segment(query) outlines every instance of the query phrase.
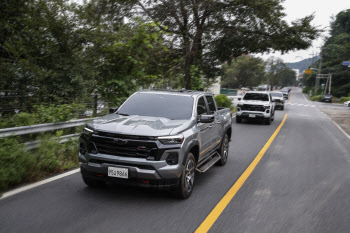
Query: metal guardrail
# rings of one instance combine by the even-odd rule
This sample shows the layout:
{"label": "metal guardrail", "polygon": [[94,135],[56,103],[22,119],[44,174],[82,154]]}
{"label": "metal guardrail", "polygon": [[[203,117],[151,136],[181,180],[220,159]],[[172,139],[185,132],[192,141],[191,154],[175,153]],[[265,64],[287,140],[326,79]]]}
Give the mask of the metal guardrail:
{"label": "metal guardrail", "polygon": [[[11,136],[18,136],[22,135],[38,133],[45,132],[49,131],[75,127],[84,125],[91,120],[95,119],[97,118],[90,118],[88,119],[84,119],[72,120],[64,122],[52,123],[42,124],[27,126],[16,127],[10,128],[0,129],[0,138],[3,138]],[[59,143],[64,143],[70,140],[70,139],[74,139],[79,137],[80,133],[76,133],[76,134],[65,135],[60,137],[60,139]],[[28,142],[24,143],[24,144],[28,150],[34,149],[39,147],[40,145],[40,140],[35,140],[37,141]]]}
{"label": "metal guardrail", "polygon": [[[59,143],[64,143],[70,140],[70,139],[74,139],[79,137],[80,133],[76,133],[78,134],[73,134],[62,136],[61,135]],[[29,142],[25,143],[24,144],[28,150],[34,149],[39,147],[40,145],[40,140],[36,140],[38,141]],[[57,139],[59,138],[54,138]]]}
{"label": "metal guardrail", "polygon": [[88,119],[84,119],[72,120],[64,122],[52,123],[33,125],[29,126],[25,126],[10,128],[0,129],[0,138],[2,138],[10,136],[15,136],[45,132],[49,131],[75,127],[85,125],[88,121],[93,120],[90,118]]}

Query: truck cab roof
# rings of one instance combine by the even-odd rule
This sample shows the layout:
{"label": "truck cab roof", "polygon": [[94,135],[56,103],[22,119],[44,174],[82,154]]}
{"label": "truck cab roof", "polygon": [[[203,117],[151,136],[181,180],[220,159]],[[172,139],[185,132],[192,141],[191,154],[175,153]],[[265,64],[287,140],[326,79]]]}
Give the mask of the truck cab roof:
{"label": "truck cab roof", "polygon": [[187,90],[181,90],[183,89],[176,90],[178,89],[170,90],[162,90],[152,89],[154,90],[148,89],[150,90],[142,90],[135,93],[146,93],[163,94],[176,95],[187,96],[191,96],[208,95],[213,95],[212,93],[208,92],[199,91]]}

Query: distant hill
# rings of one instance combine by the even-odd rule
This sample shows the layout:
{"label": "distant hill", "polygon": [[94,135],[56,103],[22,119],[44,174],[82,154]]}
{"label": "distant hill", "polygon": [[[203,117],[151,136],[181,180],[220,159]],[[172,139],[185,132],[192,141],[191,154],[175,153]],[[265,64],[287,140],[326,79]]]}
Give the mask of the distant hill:
{"label": "distant hill", "polygon": [[319,59],[319,56],[315,56],[315,57],[305,59],[298,62],[292,63],[285,63],[287,67],[291,68],[292,69],[299,69],[299,72],[302,73],[303,73],[303,71],[307,69],[311,64]]}

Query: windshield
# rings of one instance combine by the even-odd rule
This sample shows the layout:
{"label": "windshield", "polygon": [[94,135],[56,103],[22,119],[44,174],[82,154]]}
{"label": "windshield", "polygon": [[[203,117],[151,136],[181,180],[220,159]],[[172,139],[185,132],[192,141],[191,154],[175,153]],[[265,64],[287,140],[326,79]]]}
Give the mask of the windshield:
{"label": "windshield", "polygon": [[283,97],[283,94],[278,92],[271,92],[271,96],[274,97]]}
{"label": "windshield", "polygon": [[183,96],[162,94],[150,93],[137,93],[130,97],[122,106],[118,111],[117,114],[124,115],[134,115],[156,117],[162,117],[175,120],[188,119],[192,117],[193,99],[191,96]]}
{"label": "windshield", "polygon": [[264,93],[246,93],[243,99],[244,100],[254,100],[265,101],[269,101],[268,95]]}

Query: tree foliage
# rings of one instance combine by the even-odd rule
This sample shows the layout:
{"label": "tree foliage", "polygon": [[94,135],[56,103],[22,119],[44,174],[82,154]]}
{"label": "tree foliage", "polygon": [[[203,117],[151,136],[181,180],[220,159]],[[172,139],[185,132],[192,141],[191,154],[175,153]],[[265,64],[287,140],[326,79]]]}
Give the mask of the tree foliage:
{"label": "tree foliage", "polygon": [[[338,97],[347,96],[350,92],[350,86],[349,82],[350,78],[350,71],[349,67],[341,65],[343,61],[349,61],[350,59],[350,9],[339,12],[331,23],[330,36],[326,40],[324,44],[321,49],[322,61],[321,72],[323,74],[332,74],[332,89],[333,95]],[[315,74],[311,75],[304,77],[303,83],[307,86],[311,86],[315,85]],[[321,61],[317,61],[311,66],[318,69]],[[327,80],[323,80],[320,82],[324,82]]]}
{"label": "tree foliage", "polygon": [[265,77],[265,62],[260,58],[256,58],[252,56],[241,56],[236,59],[230,63],[223,65],[223,69],[222,86],[225,88],[254,87],[259,85]]}
{"label": "tree foliage", "polygon": [[318,30],[310,25],[313,15],[294,21],[290,26],[282,19],[285,15],[280,1],[270,0],[262,1],[258,0],[242,1],[236,0],[230,1],[208,0],[201,1],[195,0],[166,0],[162,1],[136,0],[135,5],[142,13],[147,15],[149,19],[161,23],[160,28],[172,35],[169,39],[182,56],[184,73],[185,88],[190,89],[193,77],[190,72],[192,66],[198,67],[197,77],[201,77],[201,73],[207,78],[213,78],[217,73],[219,64],[244,54],[267,52],[276,50],[284,52],[297,49],[304,49],[310,46],[312,40],[316,38]]}
{"label": "tree foliage", "polygon": [[279,85],[280,86],[289,86],[294,84],[296,80],[296,72],[286,66],[282,59],[277,58],[273,57],[270,57],[267,62],[269,69],[266,76],[267,83],[272,87]]}
{"label": "tree foliage", "polygon": [[160,1],[142,0],[108,0],[75,2],[64,0],[2,0],[0,4],[0,95],[7,97],[0,100],[0,105],[30,111],[34,104],[69,104],[75,102],[97,102],[98,98],[118,105],[131,93],[141,87],[148,87],[152,84],[156,87],[164,87],[204,89],[221,71],[221,64],[245,54],[271,51],[276,50],[284,52],[308,47],[313,39],[317,36],[319,30],[309,25],[314,16],[308,16],[289,25],[282,19],[284,15],[280,1],[272,0],[230,1],[208,0],[164,0]]}

